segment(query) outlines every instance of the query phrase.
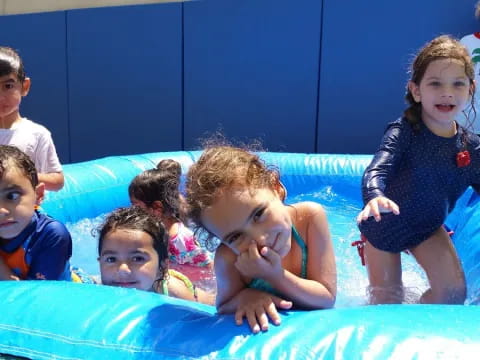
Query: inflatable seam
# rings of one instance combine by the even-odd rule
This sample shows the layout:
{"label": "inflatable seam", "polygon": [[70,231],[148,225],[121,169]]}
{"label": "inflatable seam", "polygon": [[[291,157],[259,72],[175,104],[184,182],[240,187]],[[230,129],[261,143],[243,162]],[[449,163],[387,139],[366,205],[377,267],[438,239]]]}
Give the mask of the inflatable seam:
{"label": "inflatable seam", "polygon": [[[138,352],[146,352],[144,348],[140,347],[127,345],[117,344],[106,344],[102,342],[91,340],[81,340],[70,337],[39,330],[24,328],[23,327],[6,324],[0,324],[0,330],[2,330],[10,332],[21,333],[38,337],[61,341],[68,344],[77,345],[89,345],[93,347],[121,349]],[[150,350],[147,352],[151,352]]]}
{"label": "inflatable seam", "polygon": [[73,357],[68,357],[41,351],[16,346],[12,346],[0,344],[0,351],[3,353],[7,353],[10,355],[24,356],[33,357],[36,359],[44,359],[49,360],[53,359],[66,360],[82,360],[81,358]]}
{"label": "inflatable seam", "polygon": [[[148,348],[117,343],[107,344],[103,341],[87,340],[74,339],[74,338],[39,330],[25,328],[18,326],[7,324],[0,324],[0,331],[3,330],[7,332],[20,333],[40,338],[44,338],[55,341],[59,341],[71,345],[75,345],[88,346],[103,349],[110,349],[122,351],[127,351],[133,353],[137,353],[163,355],[187,356],[191,357],[195,356],[195,353],[180,351],[176,349],[165,349],[159,350]],[[0,344],[0,348],[7,345]],[[77,359],[75,358],[65,358],[68,359]]]}

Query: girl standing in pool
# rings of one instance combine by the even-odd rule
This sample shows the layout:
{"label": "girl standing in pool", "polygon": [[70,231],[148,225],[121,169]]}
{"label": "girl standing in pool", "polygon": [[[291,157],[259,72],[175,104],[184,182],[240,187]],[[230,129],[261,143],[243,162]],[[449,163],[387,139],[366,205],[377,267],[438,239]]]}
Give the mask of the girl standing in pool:
{"label": "girl standing in pool", "polygon": [[421,303],[445,303],[460,304],[464,302],[466,294],[464,273],[449,235],[443,226],[446,216],[453,208],[457,200],[470,184],[480,192],[480,138],[456,123],[455,118],[469,103],[473,106],[475,87],[473,66],[467,50],[456,40],[448,36],[440,36],[428,43],[420,50],[413,63],[406,96],[409,106],[402,117],[388,126],[379,149],[363,175],[362,192],[365,206],[358,216],[357,221],[365,243],[365,258],[370,284],[369,291],[371,303],[398,303],[403,301],[403,290],[400,252],[409,251],[426,272],[430,287],[420,298]]}
{"label": "girl standing in pool", "polygon": [[187,200],[190,217],[198,230],[203,230],[208,236],[218,238],[221,243],[216,250],[214,263],[217,280],[217,308],[220,313],[234,313],[237,324],[241,324],[245,317],[254,333],[267,330],[269,318],[274,324],[279,324],[280,320],[277,309],[288,309],[292,307],[306,309],[319,309],[330,308],[334,305],[336,296],[336,271],[334,254],[325,212],[319,204],[311,202],[296,203],[288,206],[283,203],[286,192],[275,169],[267,167],[257,154],[230,146],[215,146],[206,149],[200,158],[189,170],[187,176]]}

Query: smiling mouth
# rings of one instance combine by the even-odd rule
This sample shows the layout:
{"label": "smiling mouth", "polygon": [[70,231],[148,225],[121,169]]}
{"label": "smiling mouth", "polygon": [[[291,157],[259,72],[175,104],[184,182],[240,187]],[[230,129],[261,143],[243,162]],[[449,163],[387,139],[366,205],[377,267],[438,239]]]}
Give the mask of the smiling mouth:
{"label": "smiling mouth", "polygon": [[448,112],[452,111],[455,107],[455,105],[447,104],[438,104],[434,106],[440,111],[443,112]]}
{"label": "smiling mouth", "polygon": [[121,287],[125,287],[129,288],[134,287],[139,283],[136,281],[124,281],[120,282],[112,282],[113,287],[114,286]]}
{"label": "smiling mouth", "polygon": [[279,251],[276,248],[276,246],[279,240],[279,238],[281,235],[281,233],[278,233],[276,236],[274,241],[271,247],[273,249],[276,251]]}
{"label": "smiling mouth", "polygon": [[7,227],[13,225],[17,222],[13,221],[5,221],[7,222],[0,223],[0,228],[1,228]]}

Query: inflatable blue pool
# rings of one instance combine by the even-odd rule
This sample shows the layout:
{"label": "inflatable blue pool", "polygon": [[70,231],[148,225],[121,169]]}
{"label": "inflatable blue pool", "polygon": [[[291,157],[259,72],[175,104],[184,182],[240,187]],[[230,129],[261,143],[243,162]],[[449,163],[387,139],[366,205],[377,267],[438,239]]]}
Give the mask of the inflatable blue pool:
{"label": "inflatable blue pool", "polygon": [[[284,312],[281,326],[270,328],[268,332],[252,335],[247,325],[235,326],[232,316],[216,316],[215,308],[131,289],[63,282],[1,282],[2,314],[0,318],[0,353],[35,359],[318,359],[455,359],[474,358],[480,351],[480,337],[476,320],[480,318],[480,310],[475,304],[480,293],[480,198],[470,189],[462,196],[447,223],[454,231],[454,241],[465,270],[468,288],[468,306],[403,305],[364,306],[364,294],[359,292],[366,284],[365,272],[350,244],[358,235],[353,216],[361,206],[359,190],[360,177],[371,156],[265,153],[262,157],[279,168],[289,193],[287,201],[295,202],[306,197],[320,202],[326,207],[337,257],[339,281],[337,307],[330,310]],[[184,171],[198,158],[199,152],[171,152],[107,158],[65,166],[66,184],[62,191],[49,194],[42,207],[50,214],[73,228],[84,219],[96,218],[119,206],[128,205],[127,187],[131,179],[141,171],[153,167],[161,158],[174,158],[180,162]],[[422,288],[422,276],[418,269],[411,268],[413,285]],[[74,230],[74,251],[86,243],[81,239],[76,239]]]}

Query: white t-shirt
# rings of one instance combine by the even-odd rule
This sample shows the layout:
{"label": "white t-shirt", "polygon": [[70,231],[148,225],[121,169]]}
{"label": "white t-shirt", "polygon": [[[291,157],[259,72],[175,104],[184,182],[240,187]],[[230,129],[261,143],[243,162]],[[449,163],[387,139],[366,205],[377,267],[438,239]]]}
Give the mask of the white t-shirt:
{"label": "white t-shirt", "polygon": [[50,173],[61,172],[62,168],[52,139],[50,131],[43,126],[24,118],[17,122],[9,129],[0,129],[0,145],[12,145],[17,147],[27,154],[33,161],[39,173]]}
{"label": "white t-shirt", "polygon": [[[468,50],[472,58],[474,64],[475,72],[476,89],[475,98],[475,109],[477,113],[475,118],[474,115],[471,111],[469,118],[470,122],[474,121],[473,122],[473,129],[469,127],[469,130],[473,130],[476,134],[480,134],[480,33],[475,33],[464,36],[460,41]],[[461,125],[466,126],[467,124],[465,116],[463,114],[459,114],[457,120]],[[468,114],[471,106],[467,106],[464,113]]]}

